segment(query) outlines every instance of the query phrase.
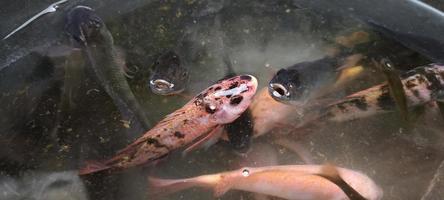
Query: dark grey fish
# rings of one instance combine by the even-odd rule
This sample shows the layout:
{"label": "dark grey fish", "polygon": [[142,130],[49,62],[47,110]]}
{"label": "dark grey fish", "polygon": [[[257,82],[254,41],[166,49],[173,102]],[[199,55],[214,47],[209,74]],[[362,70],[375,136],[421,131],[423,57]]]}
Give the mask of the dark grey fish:
{"label": "dark grey fish", "polygon": [[313,94],[313,91],[318,91],[325,86],[334,83],[336,71],[339,66],[340,61],[338,59],[330,57],[326,57],[321,59],[313,61],[299,63],[289,67],[279,70],[269,83],[269,94],[276,100],[285,103],[290,103],[303,104],[311,98]]}
{"label": "dark grey fish", "polygon": [[[102,19],[113,19],[118,15],[123,15],[145,6],[149,6],[154,2],[158,2],[151,0],[134,0],[123,3],[119,0],[108,0],[105,2],[93,0],[70,0],[59,7],[58,11],[40,17],[28,26],[16,33],[11,37],[5,40],[0,43],[0,71],[6,68],[13,66],[17,62],[34,52],[45,52],[55,47],[64,41],[63,33],[64,24],[64,20],[67,12],[77,5],[87,5],[95,9]],[[31,14],[37,13],[48,6],[48,1],[31,1],[26,3],[26,12],[23,12],[23,3],[19,1],[9,0],[3,0],[2,5],[8,5],[8,9],[1,9],[0,18],[9,20],[0,20],[0,34],[3,38],[12,30],[32,16]]]}
{"label": "dark grey fish", "polygon": [[156,61],[153,67],[154,67],[153,73],[149,80],[149,84],[151,91],[157,94],[162,95],[170,95],[179,93],[185,90],[189,80],[189,72],[187,67],[182,64],[179,55],[172,51],[168,51],[159,56],[159,57]]}
{"label": "dark grey fish", "polygon": [[73,45],[80,47],[92,68],[101,85],[114,102],[124,117],[130,117],[135,116],[145,129],[150,128],[150,123],[145,113],[131,90],[125,77],[123,67],[118,64],[118,54],[113,43],[113,38],[102,20],[91,8],[83,6],[77,6],[68,13],[65,28],[65,30],[72,39]]}

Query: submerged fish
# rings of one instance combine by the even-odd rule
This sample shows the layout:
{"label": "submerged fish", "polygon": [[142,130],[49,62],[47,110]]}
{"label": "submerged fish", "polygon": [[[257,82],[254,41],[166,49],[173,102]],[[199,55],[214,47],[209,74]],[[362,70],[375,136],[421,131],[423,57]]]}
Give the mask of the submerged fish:
{"label": "submerged fish", "polygon": [[[319,115],[322,120],[341,121],[356,119],[376,114],[395,111],[397,106],[395,101],[390,94],[389,84],[384,83],[353,94],[336,103],[332,104],[321,110]],[[401,80],[405,94],[407,107],[410,109],[416,106],[421,106],[431,101],[444,102],[444,65],[432,64],[430,65],[416,68],[401,75]]]}
{"label": "submerged fish", "polygon": [[163,54],[159,56],[154,65],[154,69],[149,81],[150,90],[157,94],[162,95],[169,95],[176,94],[182,92],[185,88],[189,80],[189,75],[188,68],[181,63],[179,55],[172,51],[168,51]]}
{"label": "submerged fish", "polygon": [[120,170],[128,168],[152,163],[160,159],[173,151],[186,146],[191,145],[187,150],[194,148],[204,143],[220,136],[223,125],[233,122],[236,119],[247,109],[257,88],[257,82],[256,78],[250,75],[242,75],[219,81],[202,92],[178,110],[168,115],[153,128],[138,139],[119,152],[112,158],[102,163],[90,164],[85,168],[80,170],[79,174],[83,175],[105,170]]}
{"label": "submerged fish", "polygon": [[382,59],[378,62],[374,61],[376,64],[384,74],[386,77],[388,86],[389,86],[390,93],[397,106],[400,113],[403,118],[407,121],[409,120],[407,102],[405,93],[401,78],[391,62],[387,59]]}
{"label": "submerged fish", "polygon": [[363,57],[357,54],[343,58],[339,57],[326,57],[318,60],[299,63],[289,67],[279,70],[269,83],[269,93],[274,99],[280,102],[297,105],[304,105],[311,100],[325,95],[329,92],[331,94],[335,87],[340,85],[338,77],[340,77],[339,69],[346,69],[354,66]]}
{"label": "submerged fish", "polygon": [[[313,10],[326,18],[336,19],[341,16],[359,19],[366,23],[372,23],[378,26],[371,27],[385,34],[398,41],[408,47],[415,50],[428,57],[434,62],[439,63],[444,62],[444,48],[443,50],[444,40],[442,36],[444,33],[444,13],[426,3],[435,1],[406,0],[401,3],[397,1],[361,0],[350,1],[336,0],[327,1],[321,0],[292,0],[295,5]],[[402,16],[402,21],[409,23],[400,23],[400,18],[396,16]],[[396,32],[396,35],[392,34]]]}
{"label": "submerged fish", "polygon": [[300,116],[299,113],[302,110],[296,106],[289,105],[280,103],[274,100],[268,92],[267,88],[262,88],[264,89],[260,90],[253,100],[250,107],[251,112],[252,116],[252,121],[254,121],[253,132],[253,136],[256,137],[263,135],[274,130],[278,127],[288,125],[297,121]]}
{"label": "submerged fish", "polygon": [[[287,199],[349,199],[343,188],[327,178],[330,175],[324,173],[325,168],[321,165],[284,165],[282,166],[274,166],[255,168],[244,168],[237,170],[215,174],[205,175],[183,179],[167,179],[149,178],[150,184],[149,190],[151,195],[160,195],[175,192],[193,187],[197,187],[212,188],[216,197],[220,196],[232,189],[259,193],[282,198]],[[350,198],[353,199],[366,199],[373,200],[382,198],[383,192],[369,177],[363,174],[349,169],[341,168],[337,168],[338,173],[344,182],[350,187],[365,198]]]}
{"label": "submerged fish", "polygon": [[114,102],[124,117],[128,112],[136,117],[145,129],[149,129],[150,125],[148,118],[133,93],[125,77],[124,67],[119,65],[118,52],[114,46],[113,37],[102,20],[91,8],[84,6],[77,6],[70,11],[67,16],[67,21],[65,26],[65,30],[72,40],[73,45],[80,47],[92,68],[101,85]]}

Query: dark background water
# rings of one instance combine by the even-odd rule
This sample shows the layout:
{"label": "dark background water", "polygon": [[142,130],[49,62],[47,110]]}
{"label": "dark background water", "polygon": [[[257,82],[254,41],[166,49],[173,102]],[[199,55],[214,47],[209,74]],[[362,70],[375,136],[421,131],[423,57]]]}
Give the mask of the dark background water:
{"label": "dark background water", "polygon": [[[333,17],[319,15],[316,11],[295,5],[292,1],[209,1],[205,0],[167,1],[109,1],[68,1],[58,12],[46,15],[0,44],[0,89],[1,93],[0,146],[0,199],[129,199],[146,199],[146,178],[148,174],[162,177],[177,178],[220,172],[239,167],[234,164],[243,159],[225,145],[215,145],[206,151],[201,150],[182,157],[180,153],[171,155],[165,161],[150,169],[134,169],[114,176],[101,176],[79,179],[74,172],[87,160],[108,158],[143,132],[125,127],[120,115],[113,103],[87,69],[74,99],[75,106],[64,108],[62,87],[65,82],[62,63],[73,56],[70,51],[63,50],[66,40],[63,30],[64,16],[69,8],[75,5],[90,5],[102,17],[113,36],[116,46],[124,52],[127,65],[141,69],[135,79],[129,81],[134,93],[152,121],[157,121],[187,102],[188,97],[180,96],[159,96],[150,92],[147,86],[148,70],[158,55],[168,49],[174,49],[191,69],[191,80],[185,92],[187,96],[194,95],[225,75],[226,69],[222,57],[228,51],[236,73],[247,73],[257,76],[261,87],[266,86],[275,70],[300,62],[317,59],[326,55],[326,48],[334,44],[334,37],[360,30],[369,30],[361,22],[349,17]],[[316,163],[329,162],[366,173],[384,190],[384,199],[439,199],[441,196],[432,196],[442,183],[436,177],[442,177],[440,167],[443,160],[443,128],[438,113],[431,114],[418,121],[414,128],[406,129],[396,112],[343,123],[323,124],[310,129],[310,135],[296,131],[288,135],[266,135],[253,141],[253,149],[267,149],[263,157],[274,154],[281,164],[304,164],[296,155],[271,142],[277,137],[297,140],[307,147]],[[33,15],[48,6],[52,1],[5,1],[0,2],[0,35],[5,35]],[[383,76],[369,69],[364,76],[341,92],[346,93],[369,87],[382,81]],[[170,196],[165,199],[211,199],[213,194],[204,190],[194,189]],[[230,192],[222,199],[240,199],[239,192]],[[58,186],[47,180],[65,180],[66,184]],[[47,57],[48,51],[60,53],[55,56]],[[432,2],[438,8],[443,4]],[[49,189],[39,193],[45,186]]]}

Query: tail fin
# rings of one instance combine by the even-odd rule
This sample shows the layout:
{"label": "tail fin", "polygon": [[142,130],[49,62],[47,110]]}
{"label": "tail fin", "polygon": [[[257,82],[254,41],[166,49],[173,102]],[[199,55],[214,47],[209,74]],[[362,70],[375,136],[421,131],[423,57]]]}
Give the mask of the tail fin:
{"label": "tail fin", "polygon": [[148,195],[153,198],[163,196],[177,192],[183,190],[190,188],[196,185],[194,182],[189,179],[163,179],[151,177],[148,177],[148,188]]}
{"label": "tail fin", "polygon": [[87,175],[95,173],[100,172],[107,170],[109,170],[111,167],[104,164],[100,162],[96,161],[88,161],[87,160],[86,165],[84,168],[80,169],[78,174],[81,176]]}
{"label": "tail fin", "polygon": [[339,187],[347,196],[350,200],[368,200],[364,197],[352,187],[341,177],[339,172],[336,167],[330,164],[327,164],[322,167],[321,172],[322,173],[316,174],[330,181]]}

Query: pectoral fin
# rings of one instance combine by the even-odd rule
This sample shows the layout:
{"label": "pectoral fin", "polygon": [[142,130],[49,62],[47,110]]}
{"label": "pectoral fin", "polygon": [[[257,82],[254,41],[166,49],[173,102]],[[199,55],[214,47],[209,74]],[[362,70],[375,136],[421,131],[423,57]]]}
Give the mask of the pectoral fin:
{"label": "pectoral fin", "polygon": [[196,142],[185,149],[182,153],[183,156],[194,150],[201,148],[205,148],[206,149],[217,142],[220,138],[222,134],[224,129],[223,126],[216,126],[213,130],[208,133],[207,135],[200,139]]}
{"label": "pectoral fin", "polygon": [[219,197],[226,193],[227,191],[231,189],[231,183],[230,178],[221,178],[223,179],[219,181],[214,188],[214,197]]}
{"label": "pectoral fin", "polygon": [[333,87],[336,88],[340,88],[347,84],[349,82],[353,80],[360,74],[364,71],[364,67],[360,65],[356,66],[350,67],[348,67],[341,70],[338,75]]}
{"label": "pectoral fin", "polygon": [[374,59],[373,61],[378,68],[383,72],[387,79],[387,83],[388,83],[390,89],[390,93],[395,102],[400,113],[403,118],[407,121],[409,120],[408,112],[407,101],[406,95],[404,90],[404,86],[398,73],[393,66],[393,64],[387,59],[381,59],[378,64]]}

